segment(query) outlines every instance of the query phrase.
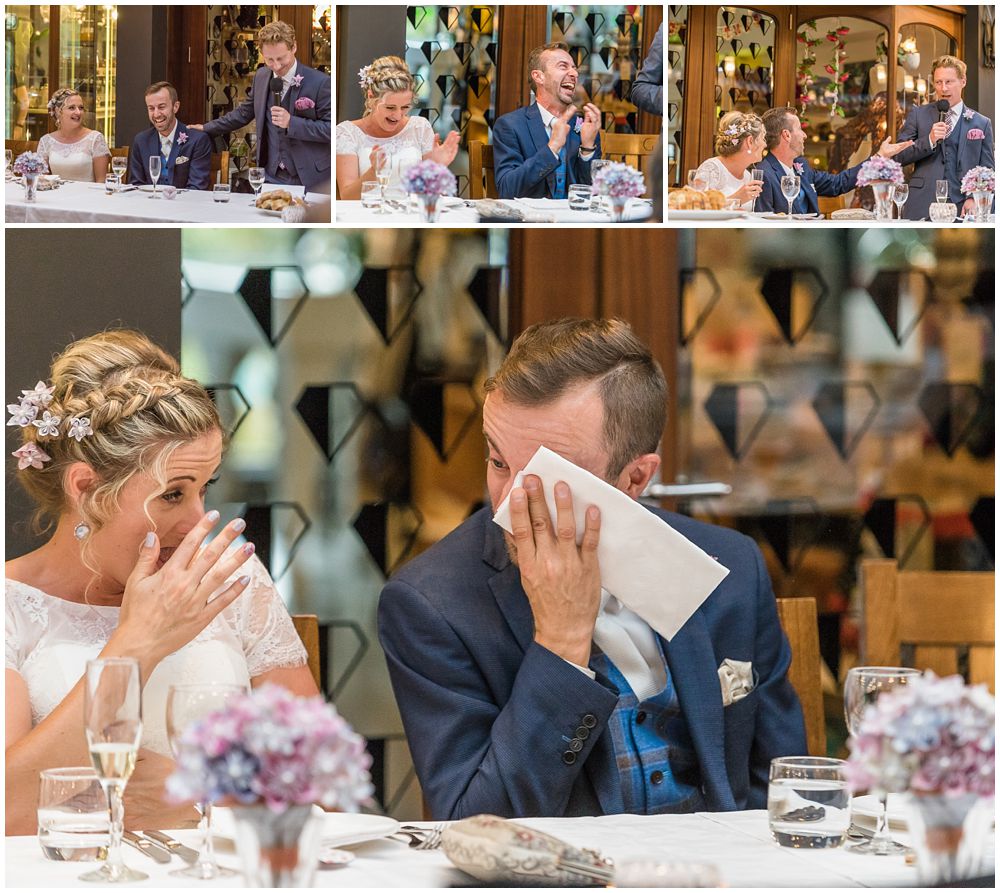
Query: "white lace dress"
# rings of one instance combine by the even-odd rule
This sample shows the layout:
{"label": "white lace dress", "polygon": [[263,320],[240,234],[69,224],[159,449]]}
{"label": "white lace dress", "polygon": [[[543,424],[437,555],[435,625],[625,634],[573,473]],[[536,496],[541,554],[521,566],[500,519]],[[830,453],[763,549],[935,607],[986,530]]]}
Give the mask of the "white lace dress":
{"label": "white lace dress", "polygon": [[[720,191],[728,198],[744,185],[752,181],[752,176],[749,169],[745,171],[742,180],[733,176],[718,157],[712,157],[705,161],[698,167],[696,177],[705,179],[709,187]],[[745,211],[751,211],[753,204],[752,200],[740,203],[739,208]]]}
{"label": "white lace dress", "polygon": [[341,122],[336,129],[336,151],[338,156],[353,155],[358,159],[359,175],[364,175],[371,167],[370,155],[373,147],[377,145],[384,147],[392,154],[392,173],[389,185],[397,185],[402,171],[410,165],[418,162],[433,148],[434,136],[430,123],[422,116],[412,115],[399,133],[391,137],[377,138],[368,135],[352,121]]}
{"label": "white lace dress", "polygon": [[[165,727],[166,696],[170,684],[216,681],[249,685],[251,679],[275,668],[304,666],[308,657],[279,595],[262,563],[254,556],[250,561],[251,582],[245,592],[192,641],[160,662],[149,678],[143,690],[143,746],[164,755],[171,755]],[[25,584],[6,579],[6,667],[23,677],[29,692],[33,726],[38,724],[58,705],[84,673],[86,661],[97,656],[118,624],[119,607],[94,606],[67,601]]]}
{"label": "white lace dress", "polygon": [[93,158],[111,155],[105,137],[99,131],[91,130],[81,139],[73,143],[63,143],[54,138],[52,134],[44,134],[39,141],[37,152],[47,161],[50,173],[59,175],[63,180],[94,182]]}

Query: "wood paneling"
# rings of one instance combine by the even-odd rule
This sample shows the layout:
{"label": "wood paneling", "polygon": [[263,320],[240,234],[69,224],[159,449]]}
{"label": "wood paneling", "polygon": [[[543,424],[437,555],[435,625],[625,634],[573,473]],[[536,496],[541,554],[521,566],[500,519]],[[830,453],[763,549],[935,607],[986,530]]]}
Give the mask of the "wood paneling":
{"label": "wood paneling", "polygon": [[168,6],[167,65],[167,80],[177,88],[180,107],[178,117],[186,123],[203,123],[206,115],[207,63],[207,6]]}
{"label": "wood paneling", "polygon": [[527,104],[529,96],[529,88],[527,78],[527,60],[531,49],[546,42],[546,18],[547,6],[499,6],[496,106],[495,112],[496,118]]}
{"label": "wood paneling", "polygon": [[792,657],[788,673],[788,678],[798,697],[802,707],[805,721],[808,753],[813,756],[826,756],[825,718],[823,701],[816,601],[813,597],[777,598],[777,606],[780,623],[789,641]]}

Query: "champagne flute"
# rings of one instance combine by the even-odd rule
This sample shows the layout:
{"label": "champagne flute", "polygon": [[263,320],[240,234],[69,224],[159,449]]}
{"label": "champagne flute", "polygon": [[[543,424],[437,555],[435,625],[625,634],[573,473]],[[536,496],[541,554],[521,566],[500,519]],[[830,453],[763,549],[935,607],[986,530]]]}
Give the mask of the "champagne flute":
{"label": "champagne flute", "polygon": [[259,192],[265,181],[265,171],[263,167],[250,167],[248,171],[248,177],[250,184],[254,191],[254,199],[250,207],[256,207]]}
{"label": "champagne flute", "polygon": [[902,219],[902,210],[908,198],[909,190],[908,184],[895,184],[892,195],[892,199],[897,208],[897,215],[898,219]]}
{"label": "champagne flute", "polygon": [[[913,680],[922,676],[921,671],[911,668],[889,667],[856,667],[849,670],[844,688],[845,718],[848,730],[852,736],[857,736],[865,709],[876,701],[879,695],[886,691],[909,684]],[[876,792],[881,806],[876,831],[872,839],[849,847],[852,852],[876,855],[895,855],[909,852],[908,848],[892,840],[888,827],[887,804],[887,791],[881,789]]]}
{"label": "champagne flute", "polygon": [[112,170],[117,179],[117,188],[120,190],[122,186],[124,174],[127,168],[128,160],[126,157],[118,156],[113,156],[111,163]]}
{"label": "champagne flute", "polygon": [[[166,726],[169,743],[175,760],[179,757],[182,735],[189,726],[209,713],[222,708],[230,698],[247,692],[247,686],[232,683],[205,683],[195,684],[170,685],[166,705]],[[190,877],[205,880],[235,875],[239,873],[218,865],[215,857],[211,827],[211,801],[205,801],[197,805],[201,814],[202,845],[196,863],[169,873],[173,876]]]}
{"label": "champagne flute", "polygon": [[946,203],[949,198],[949,184],[947,180],[936,180],[935,185],[935,195],[937,203]]}
{"label": "champagne flute", "polygon": [[375,159],[375,170],[376,178],[381,188],[382,195],[382,199],[379,210],[375,213],[382,214],[388,214],[389,212],[386,206],[385,195],[385,190],[388,185],[391,178],[392,168],[392,155],[387,149],[380,147]]}
{"label": "champagne flute", "polygon": [[[603,195],[598,192],[593,192],[590,203],[589,209],[591,213],[601,214],[605,212],[604,201]],[[590,170],[592,183],[600,170],[612,162],[608,159],[596,158],[591,161]]]}
{"label": "champagne flute", "polygon": [[788,203],[788,216],[792,218],[792,212],[793,202],[798,195],[800,190],[800,177],[796,175],[786,175],[781,178],[780,182],[782,193]]}
{"label": "champagne flute", "polygon": [[[764,171],[760,168],[754,168],[750,170],[752,181],[763,183],[764,179]],[[751,209],[751,213],[755,213],[756,195],[752,201]]]}
{"label": "champagne flute", "polygon": [[150,176],[153,183],[153,194],[149,197],[152,199],[159,199],[160,197],[156,190],[158,180],[160,176],[162,167],[162,157],[158,154],[149,156],[148,164]]}
{"label": "champagne flute", "polygon": [[105,865],[79,877],[82,881],[106,883],[124,883],[145,880],[149,875],[129,868],[122,861],[121,848],[124,825],[123,791],[134,769],[142,730],[141,715],[141,687],[138,661],[133,658],[100,658],[87,662],[85,678],[84,724],[91,761],[107,797],[110,817],[110,840]]}

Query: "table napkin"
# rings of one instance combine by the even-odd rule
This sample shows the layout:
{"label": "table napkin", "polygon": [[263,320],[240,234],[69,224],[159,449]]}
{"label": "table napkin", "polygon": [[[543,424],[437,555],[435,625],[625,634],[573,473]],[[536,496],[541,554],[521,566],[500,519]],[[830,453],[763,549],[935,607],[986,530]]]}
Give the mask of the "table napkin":
{"label": "table napkin", "polygon": [[[551,517],[555,519],[554,485],[561,480],[569,486],[572,493],[578,540],[582,537],[586,507],[596,505],[602,514],[598,557],[601,573],[601,585],[669,641],[729,573],[727,569],[659,517],[622,492],[541,445],[515,480],[515,486],[520,486],[524,475],[530,473],[539,475]],[[494,515],[493,521],[510,533],[509,493]]]}

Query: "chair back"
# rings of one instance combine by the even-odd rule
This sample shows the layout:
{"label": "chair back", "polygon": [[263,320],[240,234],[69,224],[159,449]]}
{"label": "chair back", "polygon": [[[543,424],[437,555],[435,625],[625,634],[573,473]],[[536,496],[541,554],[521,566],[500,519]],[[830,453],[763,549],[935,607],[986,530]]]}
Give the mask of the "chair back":
{"label": "chair back", "polygon": [[862,659],[867,666],[910,666],[923,670],[930,669],[940,676],[959,674],[972,684],[986,683],[992,693],[995,686],[995,574],[990,572],[930,571],[899,571],[895,560],[864,560],[861,569],[863,600]]}
{"label": "chair back", "polygon": [[805,720],[807,742],[809,755],[826,756],[826,736],[821,674],[816,600],[811,597],[777,598],[778,615],[781,625],[789,641],[792,657],[788,673],[788,678],[800,700]]}
{"label": "chair back", "polygon": [[290,617],[307,652],[307,664],[321,693],[324,692],[321,676],[319,628],[317,615],[295,614]]}
{"label": "chair back", "polygon": [[211,163],[209,189],[216,183],[220,183],[225,184],[230,182],[229,176],[230,158],[230,154],[228,150],[224,150],[221,152],[213,152],[211,156]]}
{"label": "chair back", "polygon": [[[121,146],[119,147],[111,147],[110,150],[112,158],[117,157],[123,157],[128,160],[130,150],[130,146]],[[129,171],[127,166],[122,178],[122,183],[125,184],[129,181]]]}
{"label": "chair back", "polygon": [[26,151],[37,152],[38,140],[27,140],[5,139],[5,149],[12,150],[13,159],[16,159],[18,155]]}
{"label": "chair back", "polygon": [[847,207],[844,196],[835,196],[831,197],[823,196],[818,196],[818,207],[819,211],[825,218],[829,218],[834,211],[843,209]]}
{"label": "chair back", "polygon": [[495,182],[494,167],[493,146],[481,141],[470,141],[468,145],[469,155],[470,187],[470,199],[498,198]]}
{"label": "chair back", "polygon": [[655,150],[660,138],[660,134],[637,134],[609,133],[602,130],[600,136],[602,157],[614,161],[625,163],[645,173],[648,166],[649,158]]}

